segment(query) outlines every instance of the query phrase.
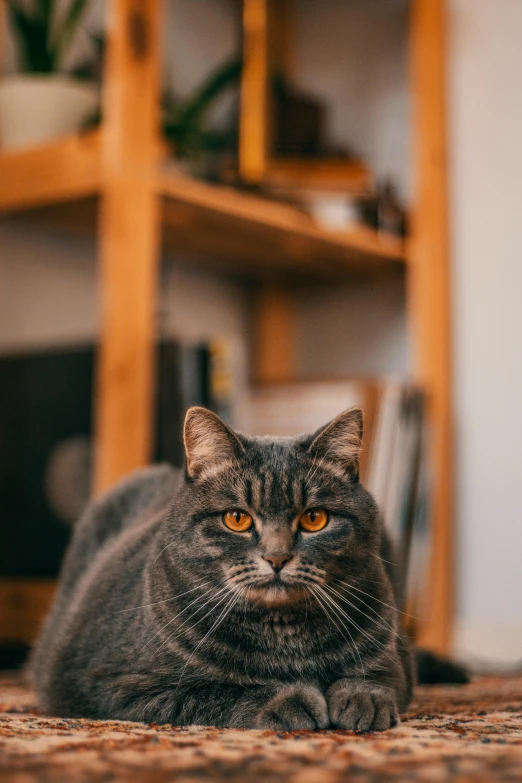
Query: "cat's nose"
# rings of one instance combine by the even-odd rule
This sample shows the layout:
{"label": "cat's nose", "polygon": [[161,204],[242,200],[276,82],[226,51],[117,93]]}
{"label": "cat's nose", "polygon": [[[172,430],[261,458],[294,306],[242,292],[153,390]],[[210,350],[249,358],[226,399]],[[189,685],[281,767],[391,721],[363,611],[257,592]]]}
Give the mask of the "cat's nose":
{"label": "cat's nose", "polygon": [[287,563],[292,559],[292,555],[277,555],[267,554],[269,555],[264,555],[264,559],[272,566],[273,570],[277,573],[282,570]]}

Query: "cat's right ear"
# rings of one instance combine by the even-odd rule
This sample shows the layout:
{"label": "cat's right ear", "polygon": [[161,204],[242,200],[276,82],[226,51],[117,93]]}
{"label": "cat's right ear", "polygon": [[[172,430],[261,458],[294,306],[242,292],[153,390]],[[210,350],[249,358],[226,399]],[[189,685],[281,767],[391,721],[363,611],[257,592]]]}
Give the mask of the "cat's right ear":
{"label": "cat's right ear", "polygon": [[363,427],[363,414],[361,408],[352,408],[345,411],[315,433],[313,441],[309,448],[310,452],[326,461],[339,465],[354,477],[359,478],[359,459],[362,445]]}
{"label": "cat's right ear", "polygon": [[189,408],[186,415],[184,426],[184,440],[187,476],[193,479],[202,478],[232,462],[237,461],[244,449],[235,433],[214,413],[202,407],[196,407]]}

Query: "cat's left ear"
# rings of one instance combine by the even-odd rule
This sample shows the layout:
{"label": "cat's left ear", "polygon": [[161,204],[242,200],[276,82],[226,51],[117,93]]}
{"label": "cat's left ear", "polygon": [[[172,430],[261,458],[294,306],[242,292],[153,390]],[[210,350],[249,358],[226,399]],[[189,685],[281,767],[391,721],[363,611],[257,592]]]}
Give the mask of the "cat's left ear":
{"label": "cat's left ear", "polygon": [[363,429],[363,411],[359,408],[352,408],[342,413],[324,427],[317,431],[308,450],[317,457],[341,466],[356,479],[359,475],[359,459],[362,445]]}
{"label": "cat's left ear", "polygon": [[238,459],[243,451],[243,447],[235,433],[214,413],[204,408],[196,406],[190,408],[187,412],[184,425],[184,441],[187,473],[190,478],[196,479]]}

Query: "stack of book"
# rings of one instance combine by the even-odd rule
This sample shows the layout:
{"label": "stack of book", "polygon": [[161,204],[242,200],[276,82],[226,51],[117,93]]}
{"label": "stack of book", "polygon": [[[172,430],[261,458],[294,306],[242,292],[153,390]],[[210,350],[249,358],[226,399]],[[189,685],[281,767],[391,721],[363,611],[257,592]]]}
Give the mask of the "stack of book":
{"label": "stack of book", "polygon": [[418,389],[398,384],[385,384],[381,390],[372,438],[368,475],[366,484],[376,499],[396,551],[399,580],[399,603],[413,613],[417,611],[425,585],[429,551],[429,492],[427,462],[427,432],[424,397]]}

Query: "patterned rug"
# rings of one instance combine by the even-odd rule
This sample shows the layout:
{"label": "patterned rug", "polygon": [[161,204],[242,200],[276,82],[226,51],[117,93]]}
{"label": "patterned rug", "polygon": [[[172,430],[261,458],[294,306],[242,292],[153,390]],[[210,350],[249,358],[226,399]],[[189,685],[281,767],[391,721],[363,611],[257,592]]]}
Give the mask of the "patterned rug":
{"label": "patterned rug", "polygon": [[104,783],[119,781],[126,783],[210,783],[255,783],[377,783],[393,781],[453,781],[457,783],[490,783],[494,781],[522,781],[522,678],[479,678],[469,685],[457,688],[420,688],[411,710],[396,729],[384,734],[356,735],[350,732],[298,732],[289,734],[163,725],[53,718],[41,715],[34,707],[34,697],[14,675],[1,675],[0,680],[0,780],[4,783]]}

